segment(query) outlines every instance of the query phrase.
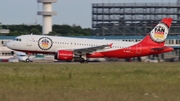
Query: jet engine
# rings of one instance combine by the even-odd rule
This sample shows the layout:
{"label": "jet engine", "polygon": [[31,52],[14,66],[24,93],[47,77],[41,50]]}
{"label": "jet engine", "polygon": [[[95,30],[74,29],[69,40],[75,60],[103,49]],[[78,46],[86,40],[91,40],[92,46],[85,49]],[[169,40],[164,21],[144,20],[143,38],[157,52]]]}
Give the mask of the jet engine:
{"label": "jet engine", "polygon": [[67,60],[68,61],[73,59],[74,55],[73,51],[65,50],[58,50],[58,51],[55,55],[55,59],[60,60]]}

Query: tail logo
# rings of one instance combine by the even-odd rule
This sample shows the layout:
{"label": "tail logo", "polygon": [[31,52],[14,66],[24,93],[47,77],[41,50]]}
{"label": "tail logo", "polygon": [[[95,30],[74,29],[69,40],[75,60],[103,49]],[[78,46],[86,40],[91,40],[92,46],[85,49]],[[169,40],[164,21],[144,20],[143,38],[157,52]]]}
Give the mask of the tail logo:
{"label": "tail logo", "polygon": [[161,23],[160,23],[151,31],[150,35],[153,40],[153,41],[158,42],[164,42],[166,40],[168,32],[168,28],[165,24]]}

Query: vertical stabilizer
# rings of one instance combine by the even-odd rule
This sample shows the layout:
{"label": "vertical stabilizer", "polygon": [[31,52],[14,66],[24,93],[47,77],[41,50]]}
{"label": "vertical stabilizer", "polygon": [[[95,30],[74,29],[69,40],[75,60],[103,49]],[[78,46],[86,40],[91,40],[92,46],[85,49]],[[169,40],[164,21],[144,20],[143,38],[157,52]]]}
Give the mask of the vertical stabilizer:
{"label": "vertical stabilizer", "polygon": [[164,46],[165,41],[167,38],[167,36],[169,32],[170,27],[172,22],[172,18],[163,18],[153,29],[140,43],[142,44],[146,44],[149,45],[147,44],[153,45]]}

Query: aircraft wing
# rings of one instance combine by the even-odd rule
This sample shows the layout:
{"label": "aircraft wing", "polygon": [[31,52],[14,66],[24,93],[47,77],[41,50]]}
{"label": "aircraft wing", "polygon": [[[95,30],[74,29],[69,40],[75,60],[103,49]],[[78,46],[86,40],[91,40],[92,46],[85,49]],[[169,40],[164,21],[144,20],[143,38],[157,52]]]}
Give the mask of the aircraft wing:
{"label": "aircraft wing", "polygon": [[113,44],[109,44],[107,45],[103,45],[91,47],[83,48],[76,49],[72,50],[76,53],[75,54],[79,55],[95,52],[93,51],[101,50],[105,48],[110,47],[111,49],[112,45]]}

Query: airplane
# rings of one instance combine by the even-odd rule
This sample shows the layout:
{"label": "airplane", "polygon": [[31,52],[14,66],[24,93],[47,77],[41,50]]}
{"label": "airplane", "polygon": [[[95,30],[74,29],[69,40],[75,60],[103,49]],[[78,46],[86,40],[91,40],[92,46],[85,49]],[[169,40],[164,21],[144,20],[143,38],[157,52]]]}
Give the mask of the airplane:
{"label": "airplane", "polygon": [[150,33],[146,35],[144,39],[138,42],[129,42],[113,40],[99,39],[76,38],[70,37],[51,36],[45,35],[22,35],[15,38],[16,39],[7,43],[7,47],[13,50],[20,51],[28,53],[37,53],[50,54],[54,54],[54,58],[58,60],[72,61],[73,59],[77,58],[79,59],[81,63],[86,63],[88,62],[88,58],[128,58],[146,56],[150,55],[154,55],[168,52],[173,51],[173,48],[168,46],[164,46],[172,21],[172,18],[163,18],[150,32]]}

